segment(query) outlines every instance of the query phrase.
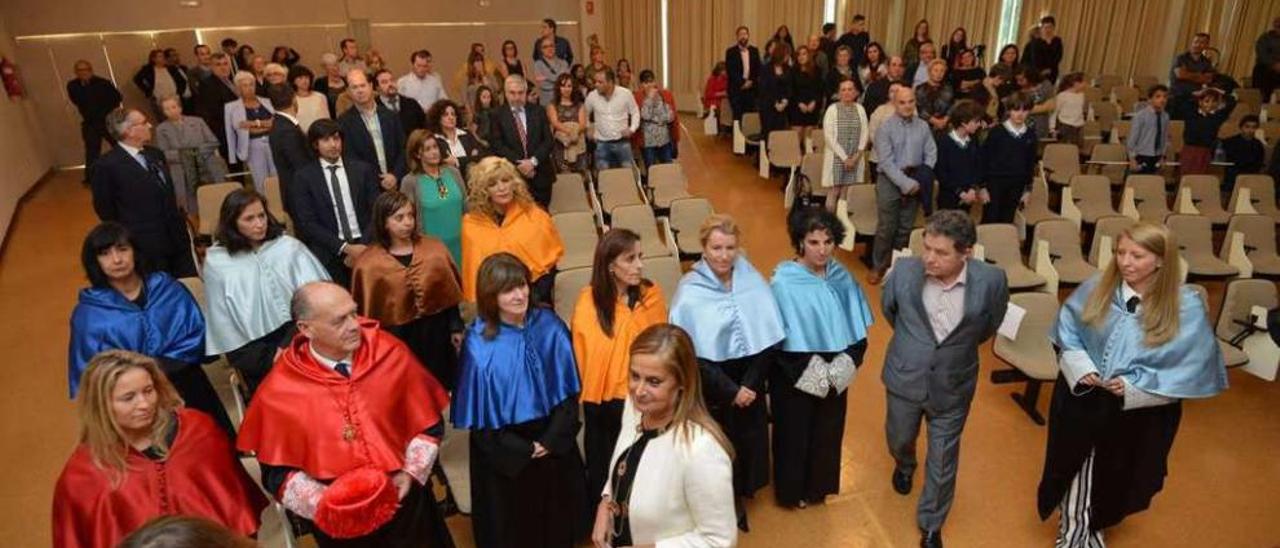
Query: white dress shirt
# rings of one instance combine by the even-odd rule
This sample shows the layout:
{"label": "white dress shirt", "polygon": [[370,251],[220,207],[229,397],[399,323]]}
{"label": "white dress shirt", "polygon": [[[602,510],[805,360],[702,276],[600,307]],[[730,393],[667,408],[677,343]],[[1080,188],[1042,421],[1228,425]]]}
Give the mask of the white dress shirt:
{"label": "white dress shirt", "polygon": [[[400,95],[412,98],[417,101],[424,111],[429,110],[434,103],[440,100],[448,98],[440,77],[436,72],[430,72],[420,79],[413,72],[409,72],[397,80],[397,87]],[[495,90],[495,93],[500,93],[500,90]]]}
{"label": "white dress shirt", "polygon": [[312,344],[308,341],[308,350],[313,358],[321,365],[331,370],[336,371],[336,367],[338,363],[346,363],[349,375],[354,372],[353,355],[349,355],[340,360],[333,360],[317,352]]}
{"label": "white dress shirt", "polygon": [[150,169],[145,159],[141,153],[142,149],[128,145],[122,142],[117,142],[118,145],[145,169]]}
{"label": "white dress shirt", "polygon": [[965,287],[967,279],[967,262],[954,281],[946,285],[932,277],[926,277],[922,295],[922,301],[933,331],[937,341],[942,342],[955,329],[963,318],[965,301]]}
{"label": "white dress shirt", "polygon": [[377,105],[375,103],[372,109],[367,112],[357,106],[353,106],[360,115],[369,134],[374,145],[379,171],[379,173],[388,173],[385,147],[380,125],[380,121],[377,115]]}
{"label": "white dress shirt", "polygon": [[633,134],[640,126],[640,115],[639,110],[631,91],[621,86],[615,86],[613,92],[608,98],[593,90],[584,101],[588,118],[593,118],[594,138],[598,141],[615,141],[624,138],[623,131],[629,129]]}
{"label": "white dress shirt", "polygon": [[[338,217],[339,213],[337,205],[339,197],[334,197],[331,185],[328,183],[330,175],[330,166],[338,166],[336,172],[340,189],[342,193],[341,199],[345,209],[347,221],[353,237],[358,239],[362,236],[351,191],[344,164],[341,159],[334,164],[324,159],[319,159],[326,182],[325,187],[334,203],[333,210],[335,221]],[[338,238],[342,240],[344,236],[341,232],[341,223],[338,223]]]}

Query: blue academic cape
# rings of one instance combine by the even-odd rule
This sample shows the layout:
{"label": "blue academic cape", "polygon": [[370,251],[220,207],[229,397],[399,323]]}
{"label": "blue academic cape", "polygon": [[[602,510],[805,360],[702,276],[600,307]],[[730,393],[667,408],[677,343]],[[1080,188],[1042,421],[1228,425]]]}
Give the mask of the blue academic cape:
{"label": "blue academic cape", "polygon": [[782,340],[785,335],[781,316],[769,286],[762,275],[740,254],[734,265],[732,277],[732,290],[726,289],[704,261],[698,261],[682,279],[673,298],[670,311],[670,322],[684,329],[691,337],[697,357],[714,362],[726,361],[758,354]]}
{"label": "blue academic cape", "polygon": [[813,352],[840,352],[867,337],[868,328],[874,321],[872,311],[860,286],[838,260],[832,259],[827,262],[825,278],[820,278],[806,267],[793,260],[785,260],[776,267],[771,282],[772,291],[781,314],[786,336],[782,347],[783,351],[800,353]]}

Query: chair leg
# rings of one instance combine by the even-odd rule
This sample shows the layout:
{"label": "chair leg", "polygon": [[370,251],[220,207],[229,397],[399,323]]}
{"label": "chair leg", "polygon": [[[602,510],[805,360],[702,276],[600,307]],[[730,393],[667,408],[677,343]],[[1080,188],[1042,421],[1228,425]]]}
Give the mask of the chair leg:
{"label": "chair leg", "polygon": [[1037,408],[1038,398],[1043,381],[1033,379],[1017,369],[1004,369],[991,372],[990,379],[993,384],[1004,384],[1022,382],[1026,384],[1023,393],[1014,393],[1010,396],[1022,410],[1038,425],[1042,426],[1046,424],[1044,417],[1039,412]]}

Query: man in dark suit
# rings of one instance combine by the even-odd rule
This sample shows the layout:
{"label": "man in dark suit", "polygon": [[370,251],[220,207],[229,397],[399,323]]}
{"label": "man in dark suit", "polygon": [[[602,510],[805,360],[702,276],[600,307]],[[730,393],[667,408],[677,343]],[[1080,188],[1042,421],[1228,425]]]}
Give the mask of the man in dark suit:
{"label": "man in dark suit", "polygon": [[67,95],[78,110],[82,118],[81,133],[85,149],[85,183],[91,180],[93,166],[101,154],[101,147],[104,140],[111,142],[105,123],[105,116],[120,105],[122,97],[119,91],[110,80],[94,75],[92,66],[87,60],[79,60],[74,64],[75,79],[70,80],[66,86]]}
{"label": "man in dark suit", "polygon": [[882,379],[887,391],[886,434],[890,452],[896,463],[892,479],[893,488],[903,496],[911,491],[912,476],[917,464],[915,446],[922,418],[928,423],[925,484],[917,509],[917,521],[922,533],[922,548],[942,547],[940,531],[953,499],[961,436],[979,375],[978,346],[994,335],[1003,320],[1009,299],[1005,272],[969,256],[976,239],[976,230],[966,211],[942,210],[930,217],[924,231],[923,256],[899,259],[890,271],[882,291],[882,312],[894,332],[886,353]]}
{"label": "man in dark suit", "polygon": [[174,188],[162,151],[145,145],[151,138],[151,124],[143,113],[135,109],[118,109],[106,115],[107,130],[117,145],[97,161],[91,180],[94,209],[100,220],[119,222],[128,228],[134,236],[137,250],[155,270],[167,272],[176,278],[197,276],[186,219],[178,207]]}
{"label": "man in dark suit", "polygon": [[389,70],[383,69],[376,72],[374,77],[377,85],[378,101],[382,106],[397,114],[406,139],[414,130],[426,128],[426,116],[422,106],[412,98],[399,95],[395,76]]}
{"label": "man in dark suit", "polygon": [[866,29],[867,26],[865,17],[860,14],[856,14],[852,19],[850,25],[845,34],[841,35],[837,41],[836,46],[848,46],[852,52],[851,64],[855,67],[861,66],[865,59],[865,50],[870,41],[869,34]]}
{"label": "man in dark suit", "polygon": [[401,126],[398,115],[379,103],[368,74],[363,69],[353,69],[347,74],[348,90],[353,105],[337,118],[345,143],[346,155],[376,167],[379,174],[380,186],[384,189],[396,188],[400,179],[407,173],[405,157],[405,133]]}
{"label": "man in dark suit", "polygon": [[[220,143],[222,154],[229,164],[235,164],[236,155],[228,153],[226,136],[224,104],[239,99],[235,84],[231,81],[231,58],[223,53],[212,54],[211,69],[212,73],[199,87],[199,94],[196,101],[196,109],[199,116],[204,120]],[[231,171],[238,171],[234,167]]]}
{"label": "man in dark suit", "polygon": [[511,75],[504,81],[504,91],[508,105],[497,108],[491,119],[490,140],[491,152],[512,162],[528,182],[529,189],[536,202],[545,208],[549,205],[552,185],[555,179],[555,171],[551,156],[554,139],[544,108],[527,107],[527,84],[524,78],[518,75]]}
{"label": "man in dark suit", "polygon": [[760,53],[756,47],[749,45],[750,34],[748,27],[742,26],[736,30],[736,44],[725,51],[725,60],[728,77],[728,93],[735,122],[741,120],[743,113],[756,110],[756,82],[761,69]]}
{"label": "man in dark suit", "polygon": [[274,122],[269,133],[269,143],[280,184],[282,205],[292,220],[294,216],[291,194],[294,184],[295,173],[304,165],[315,161],[306,137],[301,130],[297,118],[297,107],[294,90],[291,86],[283,84],[273,84],[268,87],[268,96],[275,110]]}
{"label": "man in dark suit", "polygon": [[336,122],[325,118],[312,123],[306,136],[318,159],[306,163],[296,171],[291,197],[294,209],[295,233],[328,270],[334,282],[345,287],[349,286],[351,264],[364,252],[372,234],[370,223],[373,203],[379,193],[379,174],[374,166],[350,156],[344,157],[344,133]]}

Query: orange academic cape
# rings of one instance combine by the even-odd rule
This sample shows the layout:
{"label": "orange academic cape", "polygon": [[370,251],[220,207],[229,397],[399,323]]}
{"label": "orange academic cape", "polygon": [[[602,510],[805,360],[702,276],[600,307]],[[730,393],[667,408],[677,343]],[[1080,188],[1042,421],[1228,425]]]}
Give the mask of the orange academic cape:
{"label": "orange academic cape", "polygon": [[589,285],[582,289],[574,309],[571,326],[574,351],[582,383],[581,401],[587,403],[599,403],[612,400],[622,400],[627,397],[630,347],[635,338],[645,329],[652,325],[668,322],[668,310],[661,289],[655,284],[645,289],[634,309],[628,308],[624,299],[617,299],[614,315],[614,335],[611,339],[602,331]]}
{"label": "orange academic cape", "polygon": [[564,248],[559,234],[550,216],[535,204],[517,204],[510,208],[501,227],[487,215],[471,212],[464,215],[462,221],[462,284],[464,301],[474,302],[476,298],[476,276],[483,260],[489,256],[501,252],[508,252],[520,259],[531,270],[531,282],[551,271],[564,253]]}
{"label": "orange academic cape", "polygon": [[[412,438],[441,421],[441,412],[448,404],[448,396],[439,383],[429,374],[403,342],[379,328],[376,321],[360,317],[362,344],[355,354],[349,380],[314,360],[307,339],[299,334],[285,350],[255,394],[238,435],[239,450],[255,452],[260,463],[300,469],[313,478],[327,482],[352,469],[369,466],[387,472],[402,469],[406,446]],[[344,439],[347,423],[354,427],[354,440]]]}
{"label": "orange academic cape", "polygon": [[114,487],[107,472],[95,465],[88,447],[82,443],[68,460],[56,485],[53,508],[53,545],[58,548],[91,548],[116,546],[122,539],[155,517],[180,514],[209,519],[243,536],[253,535],[258,530],[260,512],[267,502],[258,488],[236,460],[227,436],[209,417],[198,411],[184,408],[177,411],[178,431],[165,460],[153,461],[130,447],[126,459],[127,471],[120,485]]}

